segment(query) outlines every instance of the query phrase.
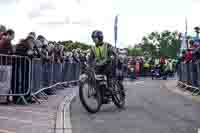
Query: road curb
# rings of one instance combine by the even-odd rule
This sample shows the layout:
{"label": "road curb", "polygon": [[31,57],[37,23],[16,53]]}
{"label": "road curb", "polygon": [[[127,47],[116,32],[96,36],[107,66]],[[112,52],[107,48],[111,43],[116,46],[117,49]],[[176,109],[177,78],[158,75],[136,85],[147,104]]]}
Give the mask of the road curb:
{"label": "road curb", "polygon": [[58,110],[56,114],[56,119],[55,124],[54,133],[72,133],[72,129],[70,115],[70,105],[73,100],[74,99],[75,99],[77,92],[76,88],[72,88],[74,89],[70,95],[66,96],[65,97],[64,99],[58,107]]}
{"label": "road curb", "polygon": [[170,83],[170,81],[166,82],[164,82],[163,85],[163,87],[167,88],[169,91],[173,91],[172,92],[185,97],[186,98],[187,98],[195,102],[200,103],[200,97],[198,96],[192,96],[192,94],[187,91],[184,91],[177,87],[176,86],[175,84],[174,87],[175,88],[170,88],[169,85],[166,85]]}

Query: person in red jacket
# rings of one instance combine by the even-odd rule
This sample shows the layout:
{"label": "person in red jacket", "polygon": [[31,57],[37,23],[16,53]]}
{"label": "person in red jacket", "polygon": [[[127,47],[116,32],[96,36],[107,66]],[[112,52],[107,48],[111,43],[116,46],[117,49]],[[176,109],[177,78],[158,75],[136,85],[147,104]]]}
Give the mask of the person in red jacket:
{"label": "person in red jacket", "polygon": [[11,30],[8,30],[4,33],[2,35],[0,41],[0,53],[3,54],[11,54],[12,52],[12,46],[11,42],[14,38],[15,32],[14,31],[10,29]]}
{"label": "person in red jacket", "polygon": [[160,60],[160,65],[164,65],[166,62],[165,61],[165,57],[161,57]]}
{"label": "person in red jacket", "polygon": [[184,62],[187,63],[191,61],[192,59],[192,50],[190,49],[188,49],[185,55],[185,59]]}

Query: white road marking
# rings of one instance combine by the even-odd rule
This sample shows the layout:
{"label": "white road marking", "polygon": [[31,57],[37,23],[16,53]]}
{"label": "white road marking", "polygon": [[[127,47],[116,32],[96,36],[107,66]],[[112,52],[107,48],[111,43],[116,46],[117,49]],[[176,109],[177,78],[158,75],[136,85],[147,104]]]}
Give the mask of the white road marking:
{"label": "white road marking", "polygon": [[128,82],[124,82],[123,85],[125,86],[136,85],[140,85],[144,84],[144,81],[132,81],[134,82],[126,81]]}
{"label": "white road marking", "polygon": [[65,97],[65,98],[59,106],[58,113],[57,111],[56,127],[55,129],[56,133],[72,133],[72,128],[70,114],[70,105],[74,97],[75,98],[76,98],[77,90],[77,89],[73,91],[71,95]]}
{"label": "white road marking", "polygon": [[3,129],[0,129],[0,133],[16,133],[16,132]]}
{"label": "white road marking", "polygon": [[136,84],[143,84],[145,82],[143,81],[137,81],[132,84],[138,85]]}

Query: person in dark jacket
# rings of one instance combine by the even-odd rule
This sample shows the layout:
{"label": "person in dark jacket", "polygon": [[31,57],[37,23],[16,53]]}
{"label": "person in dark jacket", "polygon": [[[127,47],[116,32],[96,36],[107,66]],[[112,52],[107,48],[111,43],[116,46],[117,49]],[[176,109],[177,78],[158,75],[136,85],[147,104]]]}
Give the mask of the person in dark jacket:
{"label": "person in dark jacket", "polygon": [[9,54],[13,53],[11,41],[13,40],[15,36],[15,32],[12,30],[10,29],[8,30],[4,33],[2,35],[0,41],[0,53],[3,54]]}
{"label": "person in dark jacket", "polygon": [[2,25],[0,25],[0,40],[4,32],[5,34],[6,31],[6,27]]}
{"label": "person in dark jacket", "polygon": [[[11,41],[15,38],[14,37],[15,34],[13,30],[10,29],[8,30],[7,31],[2,33],[0,39],[0,54],[4,54],[2,55],[1,55],[0,59],[0,63],[1,67],[3,65],[9,66],[7,65],[11,66],[12,64],[12,57],[6,55],[12,54],[13,52]],[[7,98],[7,102],[9,102],[9,95]],[[12,83],[12,78],[14,77],[11,77],[11,81]]]}
{"label": "person in dark jacket", "polygon": [[30,77],[30,73],[31,69],[30,64],[31,66],[31,60],[34,56],[35,58],[34,46],[35,44],[33,43],[34,37],[29,35],[26,39],[21,40],[21,42],[20,43],[16,45],[16,50],[15,54],[17,55],[17,58],[14,58],[13,63],[13,67],[12,71],[13,71],[12,75],[14,76],[11,76],[16,78],[17,79],[12,79],[12,89],[15,94],[28,94],[24,96],[25,101],[24,101],[20,98],[22,97],[16,96],[13,97],[13,101],[14,103],[33,102],[31,98],[30,100],[30,90],[29,92],[30,87],[31,87],[29,83]]}

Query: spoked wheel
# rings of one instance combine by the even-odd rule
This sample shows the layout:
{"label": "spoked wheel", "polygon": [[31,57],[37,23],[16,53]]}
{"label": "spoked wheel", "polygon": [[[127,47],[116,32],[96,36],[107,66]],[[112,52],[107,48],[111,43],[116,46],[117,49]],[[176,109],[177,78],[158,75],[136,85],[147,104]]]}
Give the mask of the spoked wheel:
{"label": "spoked wheel", "polygon": [[112,99],[114,104],[119,108],[124,108],[125,104],[125,91],[123,85],[119,82],[115,81],[117,82],[114,82],[113,86],[112,90],[113,88],[113,94]]}
{"label": "spoked wheel", "polygon": [[81,83],[79,90],[79,92],[80,100],[86,110],[90,113],[95,113],[99,111],[102,104],[102,99],[101,94],[99,90],[94,88],[88,81],[87,83],[87,79],[86,81]]}

